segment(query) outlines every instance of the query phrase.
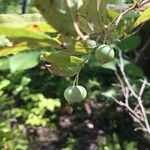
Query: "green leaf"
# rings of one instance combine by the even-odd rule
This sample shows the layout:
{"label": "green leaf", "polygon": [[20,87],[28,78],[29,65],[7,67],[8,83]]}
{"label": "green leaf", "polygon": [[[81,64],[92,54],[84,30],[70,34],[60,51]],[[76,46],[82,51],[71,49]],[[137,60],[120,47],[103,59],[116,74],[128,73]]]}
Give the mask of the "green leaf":
{"label": "green leaf", "polygon": [[123,51],[127,52],[132,50],[136,50],[134,49],[137,48],[141,42],[141,40],[139,36],[137,35],[131,35],[127,37],[121,40],[122,41],[118,43],[119,48]]}
{"label": "green leaf", "polygon": [[[44,119],[42,115],[35,115],[35,113],[30,113],[28,116],[27,121],[26,119],[26,124],[29,124],[35,126],[41,126],[39,125],[45,126],[47,121],[48,120]],[[33,110],[33,109],[32,108],[32,110]],[[39,111],[39,110],[38,109],[38,111]]]}
{"label": "green leaf", "polygon": [[42,107],[52,112],[56,109],[55,108],[62,106],[61,105],[60,100],[58,99],[52,99],[48,98],[50,99],[43,99],[39,104],[39,108]]}
{"label": "green leaf", "polygon": [[6,79],[0,82],[0,90],[8,86],[11,82],[8,80]]}
{"label": "green leaf", "polygon": [[52,64],[57,66],[60,67],[72,67],[81,66],[85,63],[84,60],[75,56],[70,56],[69,54],[59,51],[60,52],[56,51],[58,52],[47,53],[49,52],[43,54],[41,58],[45,61],[49,63],[53,63]]}
{"label": "green leaf", "polygon": [[116,66],[116,61],[114,60],[115,61],[111,61],[107,63],[103,64],[101,64],[101,68],[102,67],[106,69],[109,69],[115,71],[117,69]]}
{"label": "green leaf", "polygon": [[146,10],[145,9],[143,13],[142,11],[142,13],[136,21],[133,27],[134,27],[134,28],[147,21],[150,20],[150,8],[149,6]]}
{"label": "green leaf", "polygon": [[144,75],[144,73],[142,69],[136,65],[132,63],[131,64],[130,62],[125,65],[125,70],[127,74],[134,77],[138,77],[142,78]]}
{"label": "green leaf", "polygon": [[101,93],[102,95],[108,98],[111,98],[115,96],[116,94],[116,93],[115,89],[111,88],[106,91]]}
{"label": "green leaf", "polygon": [[0,47],[5,47],[6,46],[11,47],[13,44],[8,40],[10,39],[7,39],[5,35],[1,35],[0,38]]}
{"label": "green leaf", "polygon": [[98,1],[96,0],[83,0],[83,7],[82,5],[79,11],[81,14],[81,16],[85,16],[86,20],[85,21],[82,17],[81,24],[81,26],[80,26],[83,31],[87,31],[88,27],[87,26],[88,23],[90,23],[93,29],[91,30],[95,30],[93,31],[99,33],[101,32],[103,28],[103,24],[106,17],[106,2],[103,0]]}
{"label": "green leaf", "polygon": [[40,54],[39,52],[29,52],[27,53],[21,53],[14,56],[10,57],[9,64],[10,62],[10,69],[12,73],[17,72],[15,71],[20,71],[32,68],[36,66],[37,64],[38,66]]}
{"label": "green leaf", "polygon": [[111,21],[115,19],[117,16],[118,18],[119,13],[116,11],[112,9],[108,8],[107,11],[108,16]]}
{"label": "green leaf", "polygon": [[0,70],[8,70],[9,68],[9,60],[6,58],[1,58],[0,61]]}
{"label": "green leaf", "polygon": [[81,67],[80,66],[72,67],[59,67],[55,65],[46,65],[46,66],[50,73],[56,76],[66,77],[70,77],[74,76],[79,73],[79,72],[81,69]]}
{"label": "green leaf", "polygon": [[79,5],[80,0],[60,0],[62,1],[58,0],[52,1],[48,0],[42,1],[44,0],[34,0],[34,3],[37,8],[42,14],[50,25],[54,27],[58,32],[65,33],[73,35],[75,34],[75,30],[73,25],[74,17],[76,16],[77,10],[80,5],[80,3]]}
{"label": "green leaf", "polygon": [[130,12],[123,17],[126,19],[132,19],[136,18],[140,16],[140,13],[137,11],[133,11],[131,12]]}
{"label": "green leaf", "polygon": [[82,53],[82,54],[91,52],[92,49],[96,47],[96,42],[93,40],[88,40],[90,39],[82,41],[80,40],[76,40],[76,39],[69,36],[60,35],[58,38],[58,39],[65,47],[68,51],[68,52],[73,53]]}

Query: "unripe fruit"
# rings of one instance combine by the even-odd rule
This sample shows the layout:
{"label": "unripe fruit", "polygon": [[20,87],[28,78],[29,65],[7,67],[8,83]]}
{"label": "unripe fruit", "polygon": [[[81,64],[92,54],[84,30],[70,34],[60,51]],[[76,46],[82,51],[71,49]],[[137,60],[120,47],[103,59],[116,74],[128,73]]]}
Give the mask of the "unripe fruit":
{"label": "unripe fruit", "polygon": [[86,44],[87,48],[92,49],[96,47],[97,46],[96,41],[88,39],[86,42]]}
{"label": "unripe fruit", "polygon": [[65,99],[70,103],[80,102],[81,101],[85,99],[87,95],[87,91],[86,90],[83,86],[77,85],[79,86],[70,86],[65,90],[64,95]]}
{"label": "unripe fruit", "polygon": [[114,50],[108,45],[104,44],[102,45],[101,45],[96,49],[95,54],[96,59],[102,63],[106,63],[113,60],[114,56]]}

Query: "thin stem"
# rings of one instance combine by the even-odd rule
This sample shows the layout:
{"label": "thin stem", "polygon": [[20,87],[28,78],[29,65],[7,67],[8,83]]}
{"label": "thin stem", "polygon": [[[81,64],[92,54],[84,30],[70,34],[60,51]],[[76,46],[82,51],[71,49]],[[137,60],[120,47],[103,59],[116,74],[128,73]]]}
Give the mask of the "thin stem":
{"label": "thin stem", "polygon": [[138,96],[133,89],[130,83],[129,82],[129,81],[125,73],[124,69],[124,65],[122,56],[122,52],[120,51],[119,51],[120,65],[119,65],[121,72],[123,76],[123,78],[129,89],[135,98],[138,99]]}
{"label": "thin stem", "polygon": [[127,77],[124,70],[124,65],[122,56],[122,52],[120,50],[119,52],[120,62],[120,66],[119,64],[121,72],[123,76],[123,78],[129,89],[133,95],[137,100],[140,108],[142,112],[142,114],[144,121],[146,127],[149,134],[150,134],[150,127],[147,116],[145,110],[144,106],[143,106],[141,97],[143,93],[147,82],[144,82],[141,88],[139,95],[136,94],[131,85],[129,82],[128,78]]}
{"label": "thin stem", "polygon": [[124,92],[125,86],[122,80],[117,71],[115,71],[115,74],[119,82],[120,82],[123,95],[125,96],[125,90]]}
{"label": "thin stem", "polygon": [[139,115],[138,116],[136,112],[134,112],[134,111],[131,107],[126,105],[126,104],[121,101],[120,101],[113,97],[111,97],[115,102],[121,106],[125,107],[138,121],[139,122],[141,122],[141,117]]}
{"label": "thin stem", "polygon": [[139,93],[139,97],[142,97],[143,94],[146,86],[147,84],[147,80],[145,78],[144,80]]}
{"label": "thin stem", "polygon": [[120,22],[120,21],[125,14],[126,16],[126,14],[134,9],[136,5],[135,5],[131,7],[130,7],[122,13],[110,23],[107,27],[107,29],[111,30],[109,29],[112,28],[113,25],[117,26]]}
{"label": "thin stem", "polygon": [[77,86],[78,85],[79,75],[80,74],[77,74],[74,80],[73,85],[73,86]]}
{"label": "thin stem", "polygon": [[71,10],[69,6],[69,0],[66,0],[68,8],[69,13],[73,23],[75,29],[77,33],[81,38],[81,39],[86,40],[86,38],[82,32],[81,31],[78,24],[77,19],[75,19],[75,17],[73,15]]}
{"label": "thin stem", "polygon": [[150,128],[147,116],[144,108],[142,102],[141,98],[139,96],[139,99],[137,99],[142,112],[144,119],[147,130],[150,135]]}

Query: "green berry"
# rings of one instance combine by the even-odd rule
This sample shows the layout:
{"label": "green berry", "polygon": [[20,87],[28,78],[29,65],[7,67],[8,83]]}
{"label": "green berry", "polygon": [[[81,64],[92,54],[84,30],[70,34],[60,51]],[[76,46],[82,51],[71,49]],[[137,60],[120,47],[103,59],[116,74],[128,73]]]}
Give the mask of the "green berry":
{"label": "green berry", "polygon": [[74,103],[79,102],[85,99],[87,95],[87,93],[86,89],[82,86],[78,85],[79,86],[70,86],[65,90],[64,95],[65,99],[70,103]]}
{"label": "green berry", "polygon": [[87,48],[92,49],[96,47],[97,46],[96,41],[88,39],[86,42],[86,44]]}
{"label": "green berry", "polygon": [[95,52],[95,56],[97,60],[104,64],[105,63],[112,61],[114,57],[114,50],[108,45],[105,44],[101,45],[97,48]]}

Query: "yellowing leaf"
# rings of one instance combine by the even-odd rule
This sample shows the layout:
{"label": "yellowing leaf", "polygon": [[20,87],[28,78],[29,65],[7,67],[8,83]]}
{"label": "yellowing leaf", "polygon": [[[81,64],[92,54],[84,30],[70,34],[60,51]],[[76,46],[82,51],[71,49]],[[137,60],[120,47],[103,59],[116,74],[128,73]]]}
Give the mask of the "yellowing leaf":
{"label": "yellowing leaf", "polygon": [[87,53],[87,49],[86,49],[84,44],[81,42],[76,42],[75,44],[75,48],[74,48],[76,52],[85,53]]}
{"label": "yellowing leaf", "polygon": [[118,12],[114,10],[109,8],[108,10],[107,8],[107,13],[109,18],[112,20],[114,20],[117,16],[118,18],[119,13]]}
{"label": "yellowing leaf", "polygon": [[75,56],[71,56],[66,53],[59,51],[60,52],[56,51],[58,52],[47,53],[49,52],[43,54],[42,57],[43,60],[47,62],[57,66],[60,67],[68,67],[81,66],[85,63],[84,60]]}
{"label": "yellowing leaf", "polygon": [[20,27],[20,28],[16,26],[6,25],[0,25],[0,35],[4,35],[9,39],[13,46],[9,47],[0,48],[0,56],[5,56],[11,54],[15,54],[21,51],[28,50],[32,50],[36,48],[53,47],[59,47],[61,43],[56,38],[52,38],[46,34],[36,31],[33,30]]}
{"label": "yellowing leaf", "polygon": [[40,40],[45,39],[49,39],[49,36],[45,34],[35,31],[23,28],[17,27],[18,26],[4,25],[0,25],[0,34],[3,35],[4,35],[9,38],[27,38],[42,39]]}
{"label": "yellowing leaf", "polygon": [[51,26],[45,22],[33,22],[35,23],[31,23],[26,26],[25,27],[25,28],[30,29],[35,31],[44,32],[56,32],[56,30]]}
{"label": "yellowing leaf", "polygon": [[41,40],[37,41],[30,39],[29,39],[24,42],[20,42],[19,44],[15,44],[11,47],[1,48],[0,51],[0,57],[5,56],[12,54],[17,54],[15,53],[21,52],[27,50],[32,50],[36,48],[52,47],[55,46],[55,47],[58,46],[58,43],[50,39],[48,40]]}
{"label": "yellowing leaf", "polygon": [[133,27],[136,27],[145,22],[149,20],[150,20],[150,7],[148,8],[143,12],[142,13],[136,21]]}

